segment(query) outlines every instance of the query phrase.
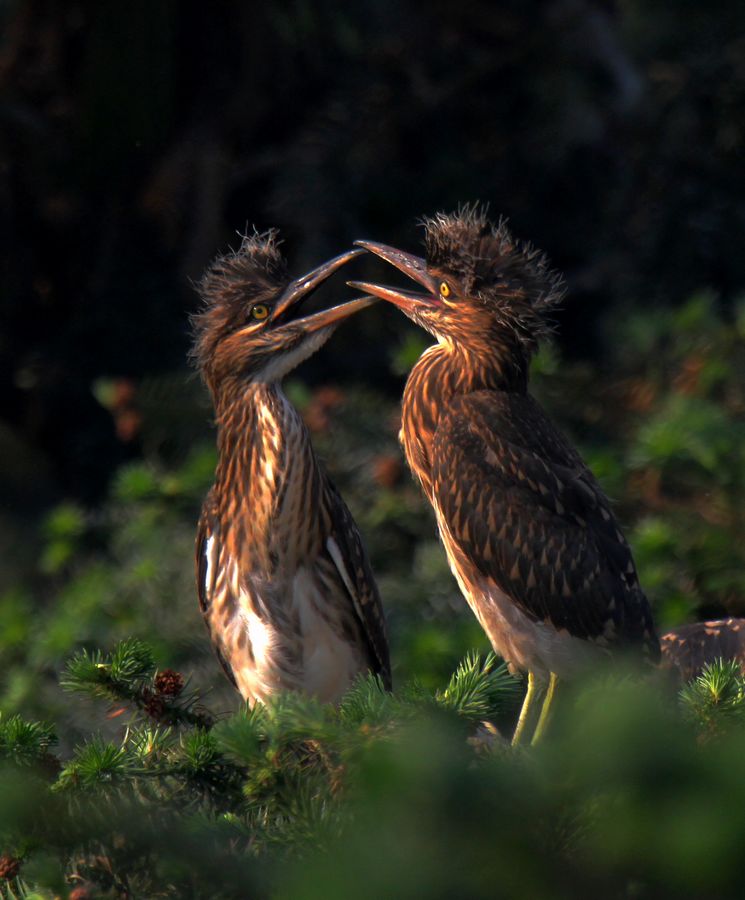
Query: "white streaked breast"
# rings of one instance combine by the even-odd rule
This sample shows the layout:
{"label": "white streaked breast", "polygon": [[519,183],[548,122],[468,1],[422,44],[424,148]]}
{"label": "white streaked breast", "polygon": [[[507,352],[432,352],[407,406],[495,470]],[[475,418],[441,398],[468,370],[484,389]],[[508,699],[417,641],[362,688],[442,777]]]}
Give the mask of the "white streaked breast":
{"label": "white streaked breast", "polygon": [[360,648],[349,643],[336,629],[332,628],[328,620],[320,611],[326,605],[338,605],[341,598],[322,597],[316,580],[308,569],[300,568],[293,579],[293,606],[298,616],[303,650],[303,688],[323,702],[333,702],[339,699],[358,673],[365,670],[366,664]]}

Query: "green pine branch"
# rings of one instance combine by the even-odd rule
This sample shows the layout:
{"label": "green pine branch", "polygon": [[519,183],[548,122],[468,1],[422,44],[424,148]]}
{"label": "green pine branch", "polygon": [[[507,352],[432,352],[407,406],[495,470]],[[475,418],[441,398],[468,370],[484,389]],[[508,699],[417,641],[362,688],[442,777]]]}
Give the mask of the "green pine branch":
{"label": "green pine branch", "polygon": [[24,721],[20,715],[4,717],[0,710],[0,760],[9,760],[18,765],[28,766],[37,763],[44,763],[49,759],[51,749],[57,742],[57,737],[51,725],[45,723]]}
{"label": "green pine branch", "polygon": [[718,659],[704,667],[701,673],[682,688],[679,695],[684,717],[698,730],[703,740],[723,734],[735,725],[745,723],[745,680],[738,661]]}
{"label": "green pine branch", "polygon": [[[369,804],[383,791],[391,804],[397,793],[411,790],[417,804],[426,803],[452,765],[460,766],[456,789],[499,771],[503,792],[524,772],[524,760],[513,766],[512,754],[484,752],[465,739],[464,726],[472,732],[482,721],[499,720],[514,708],[521,686],[494,655],[467,654],[443,689],[432,693],[414,682],[391,694],[374,675],[359,678],[336,707],[296,694],[280,694],[267,704],[245,709],[215,724],[208,712],[188,718],[192,697],[183,698],[184,681],[177,673],[156,671],[150,650],[140,642],[127,640],[108,653],[77,653],[62,676],[67,690],[117,703],[126,703],[141,713],[125,726],[118,741],[95,736],[77,746],[59,771],[33,765],[47,759],[57,738],[50,726],[16,717],[0,718],[0,756],[11,768],[2,790],[24,801],[0,818],[0,848],[9,850],[8,861],[23,859],[24,873],[37,856],[64,861],[59,877],[92,885],[96,892],[112,896],[241,896],[254,877],[252,866],[268,860],[291,862],[334,850],[350,831]],[[735,665],[718,661],[680,692],[680,709],[702,738],[725,736],[745,722],[745,681]],[[582,839],[583,830],[563,828],[567,797],[580,806],[571,813],[584,822],[586,797],[572,800],[572,778],[560,778],[542,800],[539,792],[532,800],[568,845]],[[615,725],[595,716],[603,701],[603,689],[577,710],[594,724],[595,743]],[[593,784],[587,792],[595,818],[602,791]],[[557,771],[571,771],[573,755],[557,759]],[[584,778],[597,751],[590,753],[576,780]],[[164,703],[157,716],[152,714],[152,697]],[[19,896],[18,879],[2,886]],[[532,779],[530,789],[541,792],[543,781]],[[235,890],[225,877],[234,872]]]}
{"label": "green pine branch", "polygon": [[69,660],[59,682],[64,690],[85,694],[93,698],[132,705],[152,719],[165,725],[178,726],[188,725],[208,729],[214,724],[214,717],[201,706],[198,694],[187,690],[188,685],[180,674],[169,670],[157,671],[150,648],[139,639],[128,639],[118,643],[109,655],[105,656],[98,650],[91,653],[84,649]]}
{"label": "green pine branch", "polygon": [[521,692],[520,682],[510,673],[506,664],[498,659],[494,653],[490,652],[482,659],[479,653],[471,651],[460,663],[445,689],[436,693],[436,699],[439,704],[472,721],[495,718],[515,706]]}

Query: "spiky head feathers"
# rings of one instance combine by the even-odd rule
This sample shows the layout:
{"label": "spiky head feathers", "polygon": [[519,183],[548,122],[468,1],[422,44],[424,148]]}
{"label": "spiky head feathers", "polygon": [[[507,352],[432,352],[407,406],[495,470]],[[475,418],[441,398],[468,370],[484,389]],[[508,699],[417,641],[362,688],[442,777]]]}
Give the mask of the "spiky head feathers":
{"label": "spiky head feathers", "polygon": [[219,256],[211,263],[198,285],[203,307],[192,318],[194,338],[192,357],[198,367],[203,371],[208,367],[221,341],[232,332],[247,323],[251,307],[256,303],[271,301],[289,280],[286,263],[280,251],[278,233],[274,229],[261,233],[257,232],[243,236],[238,249]]}
{"label": "spiky head feathers", "polygon": [[518,241],[511,234],[505,221],[500,219],[496,225],[489,221],[483,208],[476,205],[461,207],[456,213],[440,214],[424,219],[426,256],[428,270],[446,279],[452,276],[464,301],[476,301],[492,314],[496,326],[503,330],[510,330],[526,349],[533,352],[540,340],[552,331],[551,313],[559,304],[565,293],[562,275],[551,269],[547,256],[529,244]]}

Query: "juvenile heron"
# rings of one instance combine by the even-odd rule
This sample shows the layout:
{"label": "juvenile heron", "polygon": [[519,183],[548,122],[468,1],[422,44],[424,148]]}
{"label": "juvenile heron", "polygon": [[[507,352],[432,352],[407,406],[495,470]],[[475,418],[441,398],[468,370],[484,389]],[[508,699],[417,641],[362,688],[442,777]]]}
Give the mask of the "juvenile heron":
{"label": "juvenile heron", "polygon": [[650,608],[639,583],[632,556],[607,500],[586,464],[528,392],[529,361],[549,326],[546,317],[563,296],[561,280],[541,253],[514,240],[504,223],[493,226],[478,208],[465,208],[454,214],[425,219],[426,260],[377,243],[359,240],[357,244],[387,261],[424,287],[422,293],[351,281],[350,286],[391,302],[438,340],[415,364],[404,390],[401,437],[408,461],[432,505],[451,568],[464,595],[497,652],[516,669],[528,672],[528,689],[512,742],[523,741],[540,691],[547,690],[532,740],[537,740],[545,727],[557,679],[572,678],[603,652],[629,645],[655,661],[660,654]]}
{"label": "juvenile heron", "polygon": [[244,238],[237,252],[216,258],[200,283],[203,308],[195,317],[194,358],[211,393],[216,415],[218,455],[214,484],[204,503],[195,546],[199,603],[219,659],[232,682],[251,705],[282,690],[302,691],[326,702],[336,702],[357,675],[372,670],[390,687],[390,662],[383,611],[373,574],[353,517],[315,455],[307,428],[282,391],[282,378],[324,344],[340,321],[374,302],[374,298],[363,298],[301,317],[300,306],[333,272],[362,251],[350,251],[291,281],[273,231]]}

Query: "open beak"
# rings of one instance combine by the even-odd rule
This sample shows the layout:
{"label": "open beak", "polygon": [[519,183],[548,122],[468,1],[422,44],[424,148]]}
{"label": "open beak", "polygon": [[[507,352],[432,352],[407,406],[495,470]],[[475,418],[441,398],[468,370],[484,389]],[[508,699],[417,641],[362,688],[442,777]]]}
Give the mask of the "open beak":
{"label": "open beak", "polygon": [[348,286],[392,303],[408,313],[419,306],[440,306],[437,279],[428,273],[425,260],[383,244],[369,241],[354,241],[356,245],[378,256],[427,289],[427,293],[421,293],[365,282],[351,281],[347,282]]}
{"label": "open beak", "polygon": [[373,296],[363,296],[363,297],[343,303],[323,311],[307,316],[295,322],[301,325],[305,332],[310,333],[339,322],[355,313],[376,303],[378,298]]}
{"label": "open beak", "polygon": [[[355,249],[339,255],[291,282],[285,290],[274,307],[272,314],[272,321],[280,319],[302,301],[306,299],[335,272],[353,258],[360,256],[364,251]],[[335,324],[358,311],[371,305],[377,301],[377,297],[365,296],[301,318],[292,320],[294,324],[301,324],[305,331],[312,332],[327,326]]]}

